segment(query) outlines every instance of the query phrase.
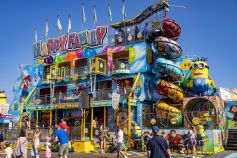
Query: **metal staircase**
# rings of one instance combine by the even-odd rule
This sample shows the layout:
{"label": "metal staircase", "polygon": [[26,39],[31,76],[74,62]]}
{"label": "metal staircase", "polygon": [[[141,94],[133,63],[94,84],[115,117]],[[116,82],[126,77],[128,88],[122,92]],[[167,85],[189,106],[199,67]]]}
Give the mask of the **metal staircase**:
{"label": "metal staircase", "polygon": [[226,143],[225,148],[229,150],[237,150],[237,129],[229,129],[227,130]]}

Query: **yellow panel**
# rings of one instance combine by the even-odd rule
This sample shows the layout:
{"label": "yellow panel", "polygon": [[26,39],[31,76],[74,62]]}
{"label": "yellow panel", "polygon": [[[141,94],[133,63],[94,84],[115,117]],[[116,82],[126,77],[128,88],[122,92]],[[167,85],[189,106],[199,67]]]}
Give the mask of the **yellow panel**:
{"label": "yellow panel", "polygon": [[96,150],[95,149],[94,145],[92,141],[83,141],[75,140],[74,143],[74,151],[79,152],[88,152]]}

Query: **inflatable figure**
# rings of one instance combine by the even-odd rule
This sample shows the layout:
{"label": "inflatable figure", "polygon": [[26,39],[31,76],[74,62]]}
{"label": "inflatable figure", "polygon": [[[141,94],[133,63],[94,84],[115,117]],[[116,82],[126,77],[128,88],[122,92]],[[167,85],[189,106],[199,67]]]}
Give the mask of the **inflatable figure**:
{"label": "inflatable figure", "polygon": [[179,36],[181,32],[181,27],[173,20],[169,18],[165,18],[163,22],[163,31],[166,36],[166,37],[171,38],[176,40]]}
{"label": "inflatable figure", "polygon": [[159,55],[167,59],[175,59],[179,58],[182,54],[182,50],[178,43],[175,41],[162,36],[157,38],[156,38],[154,42],[154,45],[156,49],[159,53]]}
{"label": "inflatable figure", "polygon": [[202,125],[206,128],[210,127],[212,125],[212,121],[209,113],[203,113],[202,118]]}
{"label": "inflatable figure", "polygon": [[197,136],[198,140],[203,140],[205,137],[205,130],[203,126],[201,125],[199,125],[195,128],[197,128]]}
{"label": "inflatable figure", "polygon": [[183,72],[181,68],[173,62],[173,61],[162,58],[158,58],[155,63],[156,63],[157,67],[157,69],[159,72],[162,78],[166,78],[170,79],[174,81],[176,81],[180,80],[183,76]]}
{"label": "inflatable figure", "polygon": [[162,80],[158,81],[156,85],[156,89],[158,93],[165,96],[171,100],[175,102],[179,102],[183,100],[183,90],[182,92],[181,88],[174,84],[166,81],[165,80]]}
{"label": "inflatable figure", "polygon": [[201,95],[210,95],[208,91],[208,90],[213,89],[215,93],[215,86],[214,81],[210,79],[209,74],[209,67],[207,63],[206,64],[207,58],[195,58],[193,61],[193,63],[190,69],[191,69],[191,78],[187,86],[194,94]]}

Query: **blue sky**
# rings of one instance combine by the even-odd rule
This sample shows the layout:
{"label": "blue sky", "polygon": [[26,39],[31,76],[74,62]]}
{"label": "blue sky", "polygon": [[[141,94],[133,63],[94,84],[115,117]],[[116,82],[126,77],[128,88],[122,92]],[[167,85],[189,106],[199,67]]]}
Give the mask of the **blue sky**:
{"label": "blue sky", "polygon": [[[171,7],[168,16],[181,25],[182,29],[181,37],[178,41],[182,47],[184,55],[193,54],[209,58],[210,73],[217,86],[232,88],[237,87],[237,72],[236,65],[237,51],[235,48],[236,44],[237,26],[237,0],[208,0],[170,0],[168,3],[178,5],[187,5],[187,9]],[[44,35],[45,27],[45,19],[48,18],[49,28],[49,37],[55,37],[60,35],[66,33],[67,21],[68,15],[71,14],[72,30],[78,32],[81,30],[81,0],[42,0],[38,1],[26,0],[22,1],[16,0],[2,0],[0,7],[0,18],[1,22],[0,31],[0,90],[4,90],[8,91],[7,95],[9,96],[8,100],[11,104],[12,95],[11,91],[14,83],[20,73],[19,64],[33,64],[32,44],[34,40],[34,27],[37,26],[39,39],[45,39]],[[93,25],[93,4],[96,4],[98,25],[104,25],[108,24],[107,0],[85,0],[85,9],[87,21],[85,27],[91,28]],[[127,18],[131,18],[148,6],[156,2],[156,0],[126,0],[126,6]],[[111,0],[111,6],[113,17],[113,21],[121,21],[122,17],[121,12],[122,5],[120,0]],[[59,14],[64,29],[64,33],[58,33],[56,27],[56,18]]]}

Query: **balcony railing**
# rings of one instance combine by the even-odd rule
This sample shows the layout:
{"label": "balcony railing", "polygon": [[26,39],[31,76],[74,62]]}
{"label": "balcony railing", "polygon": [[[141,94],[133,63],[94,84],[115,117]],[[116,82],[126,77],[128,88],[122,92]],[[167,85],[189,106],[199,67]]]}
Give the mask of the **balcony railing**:
{"label": "balcony railing", "polygon": [[96,92],[95,99],[96,101],[103,100],[112,100],[112,89],[108,88],[109,89],[97,89]]}
{"label": "balcony railing", "polygon": [[[52,103],[55,104],[71,103],[75,102],[79,102],[79,95],[70,96],[70,97],[68,96],[64,93],[57,93],[59,94],[55,94],[53,100],[52,98]],[[35,98],[35,104],[38,105],[49,105],[50,103],[50,95],[42,95],[40,96]]]}
{"label": "balcony railing", "polygon": [[78,78],[82,79],[86,79],[88,74],[89,74],[88,66],[84,66],[82,67],[76,68],[73,70],[71,70],[71,79],[73,80],[77,80]]}
{"label": "balcony railing", "polygon": [[130,73],[130,69],[129,65],[128,58],[123,58],[125,59],[118,59],[113,61],[113,69],[112,73],[115,74],[119,74],[119,73],[123,74],[127,74]]}
{"label": "balcony railing", "polygon": [[110,46],[116,46],[130,44],[134,43],[139,42],[145,41],[145,38],[147,34],[144,30],[143,32],[133,30],[128,33],[129,32],[118,32],[114,34],[116,35],[111,35],[109,36],[110,42]]}
{"label": "balcony railing", "polygon": [[144,24],[144,26],[138,27],[136,27],[124,28],[118,30],[117,29],[115,33],[110,33],[109,40],[110,47],[111,46],[115,46],[131,44],[138,42],[141,42],[146,41],[150,33],[151,32],[157,30],[161,30],[163,23],[162,24],[163,18],[165,16],[158,16],[156,17],[151,19]]}

